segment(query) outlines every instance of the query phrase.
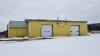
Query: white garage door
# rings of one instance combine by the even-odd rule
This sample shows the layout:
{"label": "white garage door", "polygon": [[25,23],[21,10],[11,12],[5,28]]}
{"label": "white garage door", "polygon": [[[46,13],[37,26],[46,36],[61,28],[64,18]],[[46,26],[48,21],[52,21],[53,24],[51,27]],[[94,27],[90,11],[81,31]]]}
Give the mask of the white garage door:
{"label": "white garage door", "polygon": [[41,37],[44,38],[51,38],[52,36],[52,25],[41,25]]}
{"label": "white garage door", "polygon": [[80,32],[79,26],[71,26],[71,35],[74,36],[79,36]]}

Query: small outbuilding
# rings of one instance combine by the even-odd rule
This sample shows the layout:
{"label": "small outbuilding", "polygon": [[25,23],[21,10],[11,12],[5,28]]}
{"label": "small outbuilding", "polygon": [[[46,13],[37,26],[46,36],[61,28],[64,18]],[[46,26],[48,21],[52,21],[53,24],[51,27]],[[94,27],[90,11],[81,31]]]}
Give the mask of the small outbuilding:
{"label": "small outbuilding", "polygon": [[52,38],[52,36],[80,36],[87,35],[88,32],[87,21],[73,21],[59,20],[38,20],[32,19],[28,19],[24,21],[10,21],[8,25],[8,37],[23,37],[27,36],[31,37],[35,37],[48,38]]}

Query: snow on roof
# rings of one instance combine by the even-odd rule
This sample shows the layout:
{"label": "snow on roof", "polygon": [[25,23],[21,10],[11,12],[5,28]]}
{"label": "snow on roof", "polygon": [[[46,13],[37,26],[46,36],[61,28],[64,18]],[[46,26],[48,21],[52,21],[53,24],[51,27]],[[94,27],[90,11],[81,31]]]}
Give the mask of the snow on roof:
{"label": "snow on roof", "polygon": [[27,23],[30,21],[62,21],[75,22],[88,22],[86,21],[77,21],[69,20],[71,21],[67,20],[61,20],[49,19],[27,19],[24,21],[11,21],[9,22],[9,26],[17,26],[15,27],[19,26],[17,27],[22,26],[20,27],[25,26],[26,26],[26,22]]}
{"label": "snow on roof", "polygon": [[28,21],[26,22],[31,21],[63,21],[74,22],[86,22],[88,21],[76,20],[66,20],[68,19],[64,20],[58,19],[59,20],[55,19],[27,19],[24,21]]}

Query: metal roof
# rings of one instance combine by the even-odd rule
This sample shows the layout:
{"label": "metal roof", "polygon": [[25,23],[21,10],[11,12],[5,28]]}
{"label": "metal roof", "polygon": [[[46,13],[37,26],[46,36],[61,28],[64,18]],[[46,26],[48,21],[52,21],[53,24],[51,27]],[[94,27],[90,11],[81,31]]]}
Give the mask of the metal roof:
{"label": "metal roof", "polygon": [[26,22],[24,21],[11,21],[9,22],[9,26],[13,27],[11,26],[18,27],[22,27],[26,26]]}

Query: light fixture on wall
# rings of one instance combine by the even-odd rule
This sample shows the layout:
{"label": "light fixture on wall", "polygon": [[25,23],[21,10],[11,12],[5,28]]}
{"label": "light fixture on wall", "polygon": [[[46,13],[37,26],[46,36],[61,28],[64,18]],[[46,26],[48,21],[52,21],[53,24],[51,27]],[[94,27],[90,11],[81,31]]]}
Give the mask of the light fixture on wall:
{"label": "light fixture on wall", "polygon": [[65,20],[66,24],[67,26],[67,16]]}
{"label": "light fixture on wall", "polygon": [[59,15],[57,18],[57,26],[59,23],[58,24],[59,21]]}

